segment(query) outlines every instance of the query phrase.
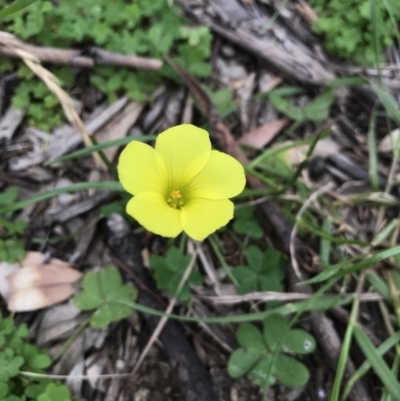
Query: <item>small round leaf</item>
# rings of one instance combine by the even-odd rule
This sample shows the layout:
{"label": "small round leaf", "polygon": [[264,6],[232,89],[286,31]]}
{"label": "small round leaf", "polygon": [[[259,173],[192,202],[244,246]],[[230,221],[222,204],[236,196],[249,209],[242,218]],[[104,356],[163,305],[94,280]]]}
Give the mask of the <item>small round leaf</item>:
{"label": "small round leaf", "polygon": [[31,369],[36,370],[44,369],[50,366],[51,364],[51,360],[49,356],[45,354],[39,354],[34,356],[29,359],[28,363]]}
{"label": "small round leaf", "polygon": [[274,372],[273,359],[271,354],[264,354],[257,364],[250,370],[249,376],[254,383],[262,387],[270,386],[275,383]]}
{"label": "small round leaf", "polygon": [[237,348],[231,355],[229,359],[227,369],[230,376],[234,378],[238,378],[246,374],[257,362],[260,358],[260,354],[249,352],[241,348]]}
{"label": "small round leaf", "polygon": [[4,382],[0,382],[0,398],[1,398],[5,397],[8,393],[9,392],[9,388],[8,384]]}
{"label": "small round leaf", "polygon": [[306,384],[309,379],[309,372],[306,366],[300,362],[295,359],[288,356],[284,354],[277,354],[275,362],[275,367],[277,380],[282,384],[289,387],[300,387]]}
{"label": "small round leaf", "polygon": [[273,314],[269,316],[264,320],[264,339],[267,345],[273,350],[282,345],[282,338],[288,331],[288,323],[285,317],[281,315],[277,314]]}
{"label": "small round leaf", "polygon": [[314,351],[316,344],[314,337],[306,331],[299,329],[294,329],[288,331],[285,335],[282,342],[282,350],[291,352],[299,355],[304,354],[308,354]]}
{"label": "small round leaf", "polygon": [[247,323],[239,326],[239,327],[236,333],[236,337],[239,345],[247,350],[258,350],[262,351],[266,349],[261,332],[254,324]]}

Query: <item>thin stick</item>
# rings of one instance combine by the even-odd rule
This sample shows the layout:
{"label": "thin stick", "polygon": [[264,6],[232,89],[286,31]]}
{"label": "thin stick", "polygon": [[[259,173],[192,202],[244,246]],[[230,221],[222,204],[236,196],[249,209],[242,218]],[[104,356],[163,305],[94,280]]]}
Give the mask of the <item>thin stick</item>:
{"label": "thin stick", "polygon": [[[191,241],[188,243],[194,245],[195,249],[192,255],[192,257],[183,275],[176,291],[167,308],[165,312],[166,314],[170,314],[176,304],[178,297],[189,277],[195,264],[197,258],[199,253],[200,244],[193,241]],[[134,374],[137,372],[152,346],[159,336],[168,320],[168,316],[163,316],[158,323],[153,333],[133,369],[132,374]]]}
{"label": "thin stick", "polygon": [[[84,55],[81,50],[75,49],[63,49],[48,47],[44,47],[28,44],[18,40],[18,47],[22,50],[29,52],[41,61],[58,65],[66,65],[76,67],[93,69],[97,65],[106,65],[118,67],[147,70],[158,71],[162,68],[163,62],[158,59],[141,57],[112,52],[96,47],[92,47],[88,49],[90,55]],[[0,56],[14,58],[18,57],[14,52],[5,46],[0,45]]]}
{"label": "thin stick", "polygon": [[[271,291],[269,292],[258,292],[247,294],[242,296],[238,295],[212,296],[197,296],[202,300],[216,304],[222,304],[229,305],[246,302],[266,302],[270,301],[289,302],[304,300],[308,299],[314,294],[298,293],[284,293]],[[379,293],[364,293],[360,295],[359,300],[363,302],[376,302],[384,299]],[[351,293],[347,293],[340,296],[337,294],[326,294],[320,298],[334,297],[353,296],[357,294]]]}
{"label": "thin stick", "polygon": [[302,206],[296,216],[296,220],[290,236],[290,253],[291,261],[293,268],[293,270],[300,281],[303,281],[303,278],[299,268],[299,265],[296,258],[296,251],[295,240],[300,220],[302,216],[305,212],[310,206],[320,195],[329,191],[334,188],[334,184],[332,182],[328,182],[328,183],[321,187],[310,196]]}

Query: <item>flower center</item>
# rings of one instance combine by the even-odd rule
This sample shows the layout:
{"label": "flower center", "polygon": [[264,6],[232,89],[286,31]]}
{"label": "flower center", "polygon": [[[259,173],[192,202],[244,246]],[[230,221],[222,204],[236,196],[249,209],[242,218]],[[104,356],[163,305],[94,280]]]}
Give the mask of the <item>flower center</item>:
{"label": "flower center", "polygon": [[184,204],[180,190],[172,190],[169,195],[167,199],[167,203],[173,208],[176,209],[180,209]]}

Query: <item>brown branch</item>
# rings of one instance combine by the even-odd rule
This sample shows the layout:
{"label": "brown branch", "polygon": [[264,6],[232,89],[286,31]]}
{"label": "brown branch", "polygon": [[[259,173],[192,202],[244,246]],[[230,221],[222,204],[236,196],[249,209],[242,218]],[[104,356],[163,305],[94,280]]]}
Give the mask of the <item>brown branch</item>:
{"label": "brown branch", "polygon": [[[28,44],[18,40],[16,42],[19,48],[33,55],[42,62],[60,65],[65,65],[83,68],[93,68],[97,65],[105,65],[130,68],[156,71],[160,70],[163,64],[161,60],[153,58],[147,58],[121,54],[108,51],[97,47],[93,47],[89,49],[89,55],[84,55],[81,50],[75,49],[62,49],[50,47],[42,47]],[[0,46],[0,56],[12,58],[20,58],[12,50],[5,46]]]}

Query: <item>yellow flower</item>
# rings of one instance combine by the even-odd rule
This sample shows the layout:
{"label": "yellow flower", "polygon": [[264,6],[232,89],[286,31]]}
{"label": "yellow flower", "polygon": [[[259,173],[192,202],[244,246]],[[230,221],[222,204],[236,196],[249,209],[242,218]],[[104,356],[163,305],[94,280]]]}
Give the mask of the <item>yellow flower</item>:
{"label": "yellow flower", "polygon": [[184,124],[167,129],[157,137],[155,148],[141,142],[133,141],[122,151],[118,166],[119,179],[125,190],[134,196],[127,204],[127,213],[133,217],[148,230],[165,237],[175,237],[184,230],[191,238],[200,241],[219,228],[225,225],[232,219],[234,206],[228,199],[241,193],[245,185],[245,176],[243,167],[237,160],[226,154],[212,149],[208,132],[189,124]]}

